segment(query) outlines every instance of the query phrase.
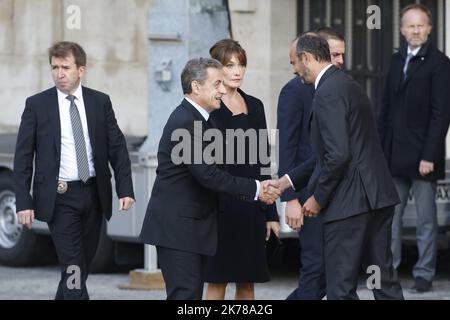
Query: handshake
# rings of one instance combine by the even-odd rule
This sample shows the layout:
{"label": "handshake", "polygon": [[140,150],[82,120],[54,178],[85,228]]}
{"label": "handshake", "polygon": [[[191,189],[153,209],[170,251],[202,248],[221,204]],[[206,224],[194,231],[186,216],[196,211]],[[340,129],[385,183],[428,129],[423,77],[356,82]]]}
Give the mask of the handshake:
{"label": "handshake", "polygon": [[[316,200],[314,196],[310,196],[302,207],[298,199],[295,199],[288,201],[285,209],[285,223],[294,230],[300,230],[303,224],[303,217],[315,217],[319,215],[321,210],[321,206]],[[276,179],[261,181],[261,186],[259,196],[259,200],[269,205],[274,203],[286,189],[292,187],[291,182],[288,177],[285,175],[279,179]]]}
{"label": "handshake", "polygon": [[281,195],[287,188],[291,187],[290,182],[286,175],[279,179],[274,179],[262,181],[260,183],[260,190],[259,194],[258,199],[268,205],[273,204]]}

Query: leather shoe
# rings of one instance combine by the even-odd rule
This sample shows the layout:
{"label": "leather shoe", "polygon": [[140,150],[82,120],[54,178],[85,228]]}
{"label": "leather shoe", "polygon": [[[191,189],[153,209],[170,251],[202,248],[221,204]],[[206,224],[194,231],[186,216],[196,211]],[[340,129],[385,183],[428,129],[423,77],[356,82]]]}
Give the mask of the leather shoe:
{"label": "leather shoe", "polygon": [[425,279],[421,277],[416,277],[415,279],[415,283],[413,289],[414,289],[418,292],[422,293],[423,292],[427,292],[431,290],[432,286],[432,282]]}

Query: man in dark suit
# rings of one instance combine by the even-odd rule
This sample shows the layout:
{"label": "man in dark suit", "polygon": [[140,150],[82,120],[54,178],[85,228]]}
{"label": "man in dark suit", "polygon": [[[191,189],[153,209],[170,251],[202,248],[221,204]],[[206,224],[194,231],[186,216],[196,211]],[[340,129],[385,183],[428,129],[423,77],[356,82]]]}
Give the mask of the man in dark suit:
{"label": "man in dark suit", "polygon": [[[167,299],[201,299],[203,292],[203,276],[205,269],[206,257],[215,254],[217,245],[217,191],[231,194],[242,200],[253,201],[260,199],[270,205],[280,194],[278,189],[269,185],[275,182],[268,180],[261,182],[245,178],[235,177],[222,170],[213,162],[208,160],[204,153],[210,144],[204,136],[205,132],[219,132],[211,121],[209,113],[220,108],[221,97],[226,93],[223,83],[222,65],[216,59],[200,58],[188,61],[181,75],[182,88],[185,98],[170,116],[164,128],[159,145],[157,175],[153,187],[140,237],[144,243],[156,245],[158,260],[166,285]],[[180,148],[180,143],[185,144],[185,148]],[[182,142],[178,142],[179,137],[183,137]]]}
{"label": "man in dark suit", "polygon": [[[306,34],[299,38],[297,46],[298,59],[295,67],[305,83],[314,84],[316,90],[311,110],[311,140],[313,151],[317,159],[317,165],[307,187],[312,195],[303,206],[303,211],[306,216],[316,216],[321,212],[324,223],[324,248],[326,269],[327,299],[357,299],[356,290],[359,270],[362,264],[365,272],[367,267],[375,268],[375,283],[371,283],[375,299],[402,299],[403,295],[398,279],[393,275],[392,256],[390,251],[391,227],[394,206],[399,200],[384,158],[377,134],[374,113],[366,93],[357,83],[331,64],[329,46],[323,38],[314,35]],[[280,179],[281,189],[291,186],[297,191],[303,183],[299,178],[298,169],[294,169]]]}
{"label": "man in dark suit", "polygon": [[[323,225],[321,216],[314,218],[302,218],[301,207],[311,195],[306,188],[306,184],[315,166],[315,160],[312,154],[310,142],[309,123],[312,100],[314,95],[314,86],[303,83],[294,69],[297,76],[288,82],[281,90],[278,102],[277,117],[278,121],[277,125],[279,136],[279,148],[278,175],[281,176],[300,165],[304,168],[304,176],[301,180],[306,182],[305,187],[297,192],[291,189],[285,191],[281,197],[281,201],[286,201],[285,216],[285,222],[295,230],[301,228],[298,232],[301,265],[298,286],[286,299],[290,300],[294,299],[303,300],[320,300],[326,295],[325,266],[323,255]],[[340,69],[344,62],[345,46],[344,37],[338,32],[326,26],[315,31],[318,35],[326,39],[330,48],[331,63]],[[290,51],[290,63],[294,67],[297,59],[296,50],[298,38],[293,41]]]}
{"label": "man in dark suit", "polygon": [[435,273],[437,250],[437,236],[438,232],[437,211],[435,200],[437,180],[445,178],[445,139],[449,124],[450,91],[448,87],[450,82],[450,63],[448,58],[434,46],[428,38],[432,28],[431,13],[424,5],[414,4],[403,8],[401,16],[401,26],[400,30],[406,41],[393,56],[386,82],[385,91],[378,122],[381,141],[401,202],[396,208],[392,228],[392,246],[394,269],[398,268],[401,261],[401,251],[402,217],[411,189],[414,195],[417,218],[416,233],[419,258],[413,269],[413,275],[415,279],[414,289],[418,292],[430,291]]}
{"label": "man in dark suit", "polygon": [[[20,222],[30,228],[35,218],[48,223],[50,231],[61,267],[61,277],[55,299],[89,299],[86,284],[90,265],[96,251],[103,218],[110,219],[112,212],[112,200],[110,164],[114,170],[117,194],[120,199],[119,209],[128,210],[134,201],[130,162],[124,137],[117,124],[110,100],[106,94],[81,86],[81,79],[85,73],[86,55],[82,47],[72,42],[57,42],[49,50],[49,58],[55,87],[27,98],[18,134],[14,162],[14,172],[17,214]],[[29,195],[34,172],[33,196]]]}

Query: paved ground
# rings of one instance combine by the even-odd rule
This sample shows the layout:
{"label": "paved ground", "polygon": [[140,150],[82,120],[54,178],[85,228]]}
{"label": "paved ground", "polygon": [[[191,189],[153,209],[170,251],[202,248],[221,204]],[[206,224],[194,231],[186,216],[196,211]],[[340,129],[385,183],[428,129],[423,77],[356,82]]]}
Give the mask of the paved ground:
{"label": "paved ground", "polygon": [[[59,272],[56,266],[20,268],[12,268],[0,266],[0,300],[24,300],[32,299],[41,300],[52,299],[58,282]],[[91,299],[99,300],[112,299],[132,300],[153,299],[160,300],[165,298],[165,292],[161,290],[146,291],[124,290],[118,288],[118,286],[129,282],[128,274],[122,273],[120,274],[94,274],[89,277],[88,283]],[[433,284],[433,289],[430,293],[421,294],[413,293],[410,289],[413,283],[410,273],[415,257],[407,258],[401,268],[400,273],[401,282],[404,289],[405,299],[429,299],[450,300],[450,252],[441,252],[438,257],[438,266],[437,277]],[[273,280],[268,283],[256,285],[256,299],[278,300],[283,299],[294,289],[297,279],[295,262],[282,268],[272,268]],[[362,280],[358,293],[362,299],[372,299],[370,291],[366,289]],[[232,285],[227,295],[227,299],[233,299],[234,287]]]}

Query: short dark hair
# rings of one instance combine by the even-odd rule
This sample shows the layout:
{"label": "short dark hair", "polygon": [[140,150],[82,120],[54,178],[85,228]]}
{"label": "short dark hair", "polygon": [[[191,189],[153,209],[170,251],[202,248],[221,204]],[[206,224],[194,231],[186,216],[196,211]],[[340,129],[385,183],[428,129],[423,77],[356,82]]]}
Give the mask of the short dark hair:
{"label": "short dark hair", "polygon": [[432,15],[430,10],[424,5],[415,3],[416,4],[411,4],[403,8],[400,15],[401,22],[406,12],[412,10],[419,10],[426,14],[428,18],[429,25],[432,25]]}
{"label": "short dark hair", "polygon": [[245,66],[247,65],[247,59],[245,50],[241,46],[238,41],[231,39],[222,39],[214,44],[209,50],[210,56],[220,62],[224,65],[230,61],[233,55],[236,55],[240,63]]}
{"label": "short dark hair", "polygon": [[64,41],[54,43],[48,50],[49,60],[51,64],[52,57],[61,58],[65,58],[72,54],[75,60],[76,67],[86,66],[86,60],[87,62],[86,54],[83,48],[78,44],[74,42]]}
{"label": "short dark hair", "polygon": [[341,33],[335,29],[328,27],[324,26],[326,27],[321,27],[315,30],[315,33],[321,37],[322,37],[327,41],[331,39],[340,41],[345,42],[345,39],[342,33]]}
{"label": "short dark hair", "polygon": [[323,38],[310,32],[309,32],[300,36],[297,43],[296,53],[299,58],[302,52],[307,52],[313,55],[315,59],[319,62],[331,62],[331,58],[330,53],[328,42]]}
{"label": "short dark hair", "polygon": [[310,30],[299,34],[293,41],[292,39],[292,44],[295,44],[293,43],[298,42],[299,38],[303,35],[308,35],[317,36],[319,35],[315,32],[317,31]]}
{"label": "short dark hair", "polygon": [[181,74],[181,81],[183,92],[183,94],[190,94],[192,91],[192,87],[191,85],[192,81],[197,81],[202,84],[203,84],[207,77],[207,68],[223,69],[223,65],[218,61],[214,59],[210,58],[195,58],[188,61],[185,66]]}

